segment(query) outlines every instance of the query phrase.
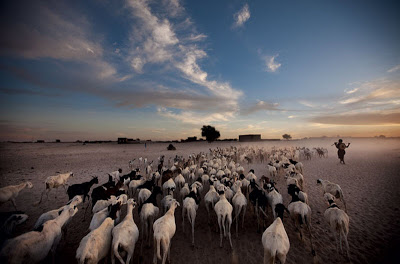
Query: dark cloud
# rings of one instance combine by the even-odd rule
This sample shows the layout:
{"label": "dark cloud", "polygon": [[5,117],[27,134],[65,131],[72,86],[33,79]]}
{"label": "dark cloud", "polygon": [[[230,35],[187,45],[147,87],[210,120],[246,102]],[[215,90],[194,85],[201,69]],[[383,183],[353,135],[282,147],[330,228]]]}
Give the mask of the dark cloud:
{"label": "dark cloud", "polygon": [[48,96],[53,97],[60,96],[60,94],[47,92],[45,91],[39,90],[35,90],[19,88],[0,88],[0,93],[11,95],[29,95]]}

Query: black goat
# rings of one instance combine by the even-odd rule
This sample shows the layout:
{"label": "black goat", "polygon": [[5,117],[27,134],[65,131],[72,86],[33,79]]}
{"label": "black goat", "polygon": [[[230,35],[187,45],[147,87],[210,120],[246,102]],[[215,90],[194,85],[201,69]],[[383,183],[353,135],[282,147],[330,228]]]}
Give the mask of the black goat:
{"label": "black goat", "polygon": [[1,249],[3,244],[6,240],[11,238],[13,234],[12,234],[16,226],[24,222],[28,219],[28,215],[24,214],[24,212],[20,211],[13,211],[9,212],[0,212],[0,247]]}
{"label": "black goat", "polygon": [[253,190],[249,195],[249,199],[252,204],[255,208],[255,213],[257,217],[257,232],[260,232],[259,217],[259,210],[261,210],[266,217],[266,211],[268,204],[268,199],[263,190],[261,190],[257,187],[258,185],[253,181],[251,181],[251,183]]}
{"label": "black goat", "polygon": [[185,196],[183,200],[184,200],[189,197],[189,198],[193,198],[197,205],[199,205],[199,204],[201,200],[200,194],[198,192],[190,191],[190,193],[189,194]]}
{"label": "black goat", "polygon": [[137,187],[137,190],[146,188],[147,189],[151,191],[152,191],[155,185],[155,176],[154,173],[151,179],[147,181],[143,184]]}
{"label": "black goat", "polygon": [[109,183],[109,182],[93,189],[91,196],[92,202],[92,209],[98,200],[105,200],[109,199],[111,195],[118,196],[125,193],[125,191],[119,189],[122,187],[123,183],[119,181],[118,182],[115,186],[111,186],[108,188],[104,186]]}
{"label": "black goat", "polygon": [[162,193],[161,187],[157,186],[156,185],[153,189],[152,193],[151,193],[150,197],[141,204],[138,209],[138,211],[139,215],[144,204],[148,203],[152,203],[154,206],[158,207],[157,202],[157,195]]}
{"label": "black goat", "polygon": [[107,183],[103,184],[102,186],[108,189],[109,188],[115,186],[115,183],[112,176],[110,175],[109,174],[109,179]]}
{"label": "black goat", "polygon": [[89,200],[89,196],[88,194],[93,184],[98,184],[98,177],[93,177],[89,182],[85,182],[80,184],[75,184],[68,187],[67,191],[70,201],[74,196],[79,195],[83,195],[83,203],[85,202],[85,198],[88,197]]}
{"label": "black goat", "polygon": [[121,202],[117,202],[117,203],[113,205],[109,205],[108,208],[109,213],[108,217],[112,218],[114,220],[118,217],[117,212],[118,214],[118,210],[119,212],[121,208]]}
{"label": "black goat", "polygon": [[132,170],[129,174],[127,174],[120,176],[120,181],[123,182],[125,182],[123,181],[129,178],[131,180],[136,180],[137,173],[139,172],[139,168],[136,168],[136,170]]}

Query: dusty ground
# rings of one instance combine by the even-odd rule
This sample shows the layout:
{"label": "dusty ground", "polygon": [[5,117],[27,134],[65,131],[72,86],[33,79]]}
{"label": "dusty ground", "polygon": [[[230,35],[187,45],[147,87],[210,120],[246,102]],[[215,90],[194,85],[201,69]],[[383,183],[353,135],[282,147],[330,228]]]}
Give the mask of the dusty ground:
{"label": "dusty ground", "polygon": [[[291,245],[287,258],[287,263],[346,263],[346,258],[337,254],[333,236],[323,218],[325,208],[320,187],[315,184],[318,178],[327,179],[339,184],[342,188],[347,202],[350,225],[349,240],[352,263],[399,263],[400,221],[400,192],[400,140],[356,139],[344,140],[352,143],[346,154],[346,165],[340,165],[337,158],[335,148],[330,146],[333,140],[311,140],[287,142],[269,142],[257,143],[269,148],[273,146],[282,147],[290,145],[329,148],[329,158],[314,158],[310,161],[301,160],[305,167],[305,180],[312,210],[312,229],[317,256],[313,260],[308,236],[303,244],[295,232],[291,219],[286,216],[284,223]],[[191,153],[196,153],[220,146],[241,145],[235,142],[205,143],[192,143],[174,144],[178,151],[166,151],[167,144],[148,144],[146,149],[141,145],[93,144],[86,145],[69,143],[53,144],[0,144],[0,187],[28,180],[34,184],[34,188],[22,191],[17,199],[18,209],[26,212],[29,216],[28,221],[16,229],[16,235],[30,231],[41,213],[60,207],[67,202],[68,197],[62,188],[57,191],[57,200],[54,191],[50,192],[49,199],[36,207],[31,205],[39,199],[44,187],[44,181],[47,176],[73,171],[76,177],[70,179],[69,184],[80,183],[89,180],[93,176],[98,176],[101,184],[107,181],[107,173],[122,167],[124,174],[128,169],[128,160],[141,156],[145,156],[152,160],[163,154],[169,157],[177,154],[186,156]],[[177,231],[172,241],[171,252],[171,263],[262,263],[263,253],[261,239],[262,233],[257,233],[253,213],[248,210],[245,218],[246,224],[244,229],[239,228],[239,238],[232,227],[233,250],[230,249],[228,241],[224,239],[223,248],[219,248],[219,234],[214,227],[207,226],[207,216],[203,202],[199,208],[196,220],[195,231],[196,247],[191,247],[190,225],[186,224],[186,234],[182,232],[181,207],[176,212]],[[68,226],[67,238],[63,238],[59,245],[56,258],[57,263],[75,263],[75,253],[81,239],[87,234],[90,218],[83,221],[82,205],[79,211]],[[152,263],[153,248],[144,247],[140,258],[140,239],[135,249],[134,263]],[[244,165],[247,170],[253,168],[259,177],[266,172],[264,164]],[[287,194],[283,178],[278,183],[277,187],[284,196],[284,204],[288,204],[290,200]],[[11,203],[0,205],[0,212],[13,210]],[[134,214],[135,222],[139,225],[136,208]],[[271,218],[266,225],[272,223]]]}

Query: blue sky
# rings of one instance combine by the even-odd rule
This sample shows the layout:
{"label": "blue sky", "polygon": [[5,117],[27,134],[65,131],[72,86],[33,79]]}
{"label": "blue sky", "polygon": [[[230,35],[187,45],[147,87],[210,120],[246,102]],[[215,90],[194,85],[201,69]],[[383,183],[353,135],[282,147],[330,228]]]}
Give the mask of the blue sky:
{"label": "blue sky", "polygon": [[238,134],[259,133],[264,138],[280,138],[282,134],[289,133],[295,138],[314,136],[373,136],[377,135],[400,136],[400,15],[400,5],[395,1],[243,1],[124,0],[112,1],[1,1],[0,81],[0,140],[54,140],[115,139],[120,136],[155,140],[178,139],[200,135],[200,126],[211,124],[219,130],[222,138],[237,138]]}

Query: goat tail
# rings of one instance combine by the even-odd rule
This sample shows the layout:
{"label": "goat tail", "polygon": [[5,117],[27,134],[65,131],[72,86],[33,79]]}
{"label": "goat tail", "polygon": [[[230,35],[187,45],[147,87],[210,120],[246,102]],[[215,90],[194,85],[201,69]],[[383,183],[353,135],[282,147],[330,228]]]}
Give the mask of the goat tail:
{"label": "goat tail", "polygon": [[157,258],[161,260],[161,239],[157,238],[155,238],[155,241],[157,253]]}
{"label": "goat tail", "polygon": [[222,218],[222,224],[224,231],[224,237],[228,236],[227,235],[227,227],[226,229],[227,223],[226,224],[227,219],[227,215],[223,215]]}
{"label": "goat tail", "polygon": [[189,207],[187,211],[186,209],[187,213],[187,215],[189,223],[192,224],[192,221],[190,209]]}
{"label": "goat tail", "polygon": [[122,263],[124,263],[124,261],[120,255],[118,250],[119,246],[119,243],[115,243],[113,246],[112,250],[114,251],[114,256],[118,258],[118,260]]}

